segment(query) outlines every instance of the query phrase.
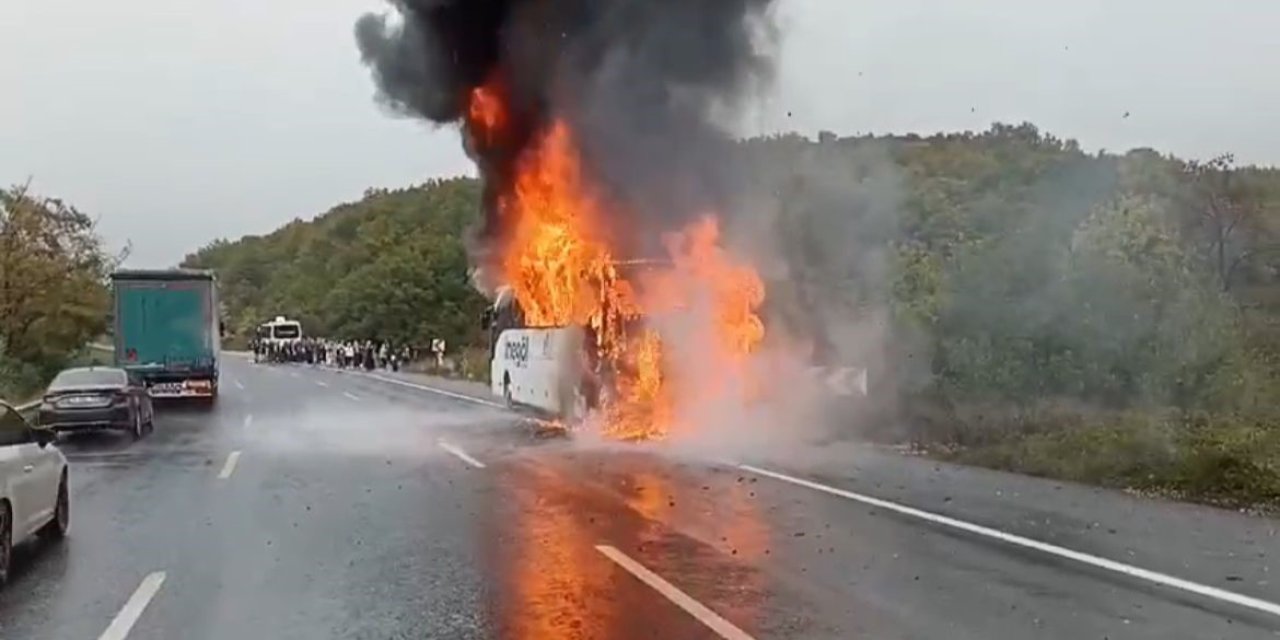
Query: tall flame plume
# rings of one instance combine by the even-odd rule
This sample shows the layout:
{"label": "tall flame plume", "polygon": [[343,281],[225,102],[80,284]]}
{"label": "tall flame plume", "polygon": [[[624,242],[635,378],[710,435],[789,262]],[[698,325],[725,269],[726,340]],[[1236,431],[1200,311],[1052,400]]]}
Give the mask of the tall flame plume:
{"label": "tall flame plume", "polygon": [[[765,328],[756,312],[764,299],[764,285],[755,270],[722,248],[718,218],[713,212],[665,236],[666,257],[640,276],[625,273],[608,221],[624,218],[608,214],[612,205],[588,179],[573,130],[565,119],[551,118],[519,156],[510,185],[498,185],[497,206],[505,227],[497,261],[506,284],[510,286],[529,326],[581,326],[588,329],[596,359],[610,375],[599,412],[603,433],[621,439],[659,439],[686,427],[687,405],[723,398],[749,386],[749,357],[763,343]],[[466,114],[467,129],[477,144],[496,145],[509,116],[499,83],[491,82],[472,90]],[[715,375],[683,371],[668,352],[669,342],[653,319],[677,317],[698,346],[700,357]]]}

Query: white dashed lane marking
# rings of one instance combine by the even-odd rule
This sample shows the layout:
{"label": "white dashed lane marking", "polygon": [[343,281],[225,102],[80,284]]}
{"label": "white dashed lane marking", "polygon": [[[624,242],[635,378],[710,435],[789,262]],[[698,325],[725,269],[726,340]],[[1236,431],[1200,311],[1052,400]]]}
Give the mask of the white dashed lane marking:
{"label": "white dashed lane marking", "polygon": [[602,554],[688,613],[722,638],[729,640],[752,640],[751,636],[641,564],[614,547],[607,545],[598,545],[594,548]]}
{"label": "white dashed lane marking", "polygon": [[485,468],[484,464],[473,457],[460,448],[442,440],[437,443],[444,450],[476,468]]}
{"label": "white dashed lane marking", "polygon": [[238,450],[230,453],[218,476],[218,479],[223,480],[228,479],[234,472],[242,452]]}
{"label": "white dashed lane marking", "polygon": [[359,374],[373,379],[392,384],[428,392],[472,403],[503,409],[507,408],[504,404],[475,397],[419,384],[413,383],[382,375],[370,373],[361,373]]}
{"label": "white dashed lane marking", "polygon": [[147,575],[104,632],[99,636],[99,640],[124,640],[166,579],[166,572],[158,571]]}

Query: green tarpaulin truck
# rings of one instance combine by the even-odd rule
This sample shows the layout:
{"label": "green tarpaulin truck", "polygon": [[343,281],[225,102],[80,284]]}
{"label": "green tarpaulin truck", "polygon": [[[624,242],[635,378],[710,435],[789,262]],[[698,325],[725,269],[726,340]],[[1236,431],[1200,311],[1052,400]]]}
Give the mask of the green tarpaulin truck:
{"label": "green tarpaulin truck", "polygon": [[216,281],[212,272],[186,269],[167,270],[121,270],[112,274],[114,298],[114,348],[116,365],[135,373],[143,380],[152,396],[157,398],[176,397],[216,398],[218,390],[220,340],[220,319]]}

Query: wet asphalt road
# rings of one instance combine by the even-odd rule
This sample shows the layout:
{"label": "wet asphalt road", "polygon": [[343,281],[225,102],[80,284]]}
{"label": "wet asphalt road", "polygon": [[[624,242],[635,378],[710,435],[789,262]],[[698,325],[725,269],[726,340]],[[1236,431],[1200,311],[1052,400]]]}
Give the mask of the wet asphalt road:
{"label": "wet asphalt road", "polygon": [[[1177,505],[1151,504],[1110,493],[868,454],[833,455],[840,465],[809,463],[806,477],[1049,542],[1228,590],[1228,596],[1197,594],[744,470],[633,447],[592,447],[543,435],[499,408],[364,377],[298,367],[265,367],[229,358],[217,407],[162,406],[155,434],[138,443],[110,435],[75,438],[62,445],[72,463],[72,534],[61,544],[30,543],[17,549],[12,583],[0,594],[0,638],[94,639],[130,610],[137,619],[124,638],[507,638],[537,640],[560,638],[1280,638],[1280,615],[1232,601],[1231,594],[1280,603],[1280,578],[1269,569],[1280,552],[1275,521]],[[163,578],[143,607],[127,604],[142,584],[157,582]]]}

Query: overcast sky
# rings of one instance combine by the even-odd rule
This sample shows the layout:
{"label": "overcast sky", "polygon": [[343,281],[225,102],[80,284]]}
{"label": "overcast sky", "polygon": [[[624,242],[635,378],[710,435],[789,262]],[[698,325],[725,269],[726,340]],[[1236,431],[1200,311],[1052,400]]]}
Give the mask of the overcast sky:
{"label": "overcast sky", "polygon": [[[166,266],[214,238],[266,232],[295,217],[311,217],[340,202],[357,199],[370,186],[402,186],[432,177],[472,172],[454,133],[387,116],[372,101],[373,86],[353,46],[352,23],[362,12],[386,6],[374,0],[5,0],[0,17],[0,184],[32,179],[36,191],[65,198],[101,218],[101,231],[112,245],[134,244],[131,266]],[[782,38],[778,83],[747,120],[752,131],[796,130],[811,135],[824,128],[843,134],[984,129],[993,121],[1029,121],[1058,136],[1076,138],[1089,150],[1147,146],[1199,158],[1233,151],[1241,161],[1280,165],[1280,3],[1245,0],[964,0],[778,0]]]}

